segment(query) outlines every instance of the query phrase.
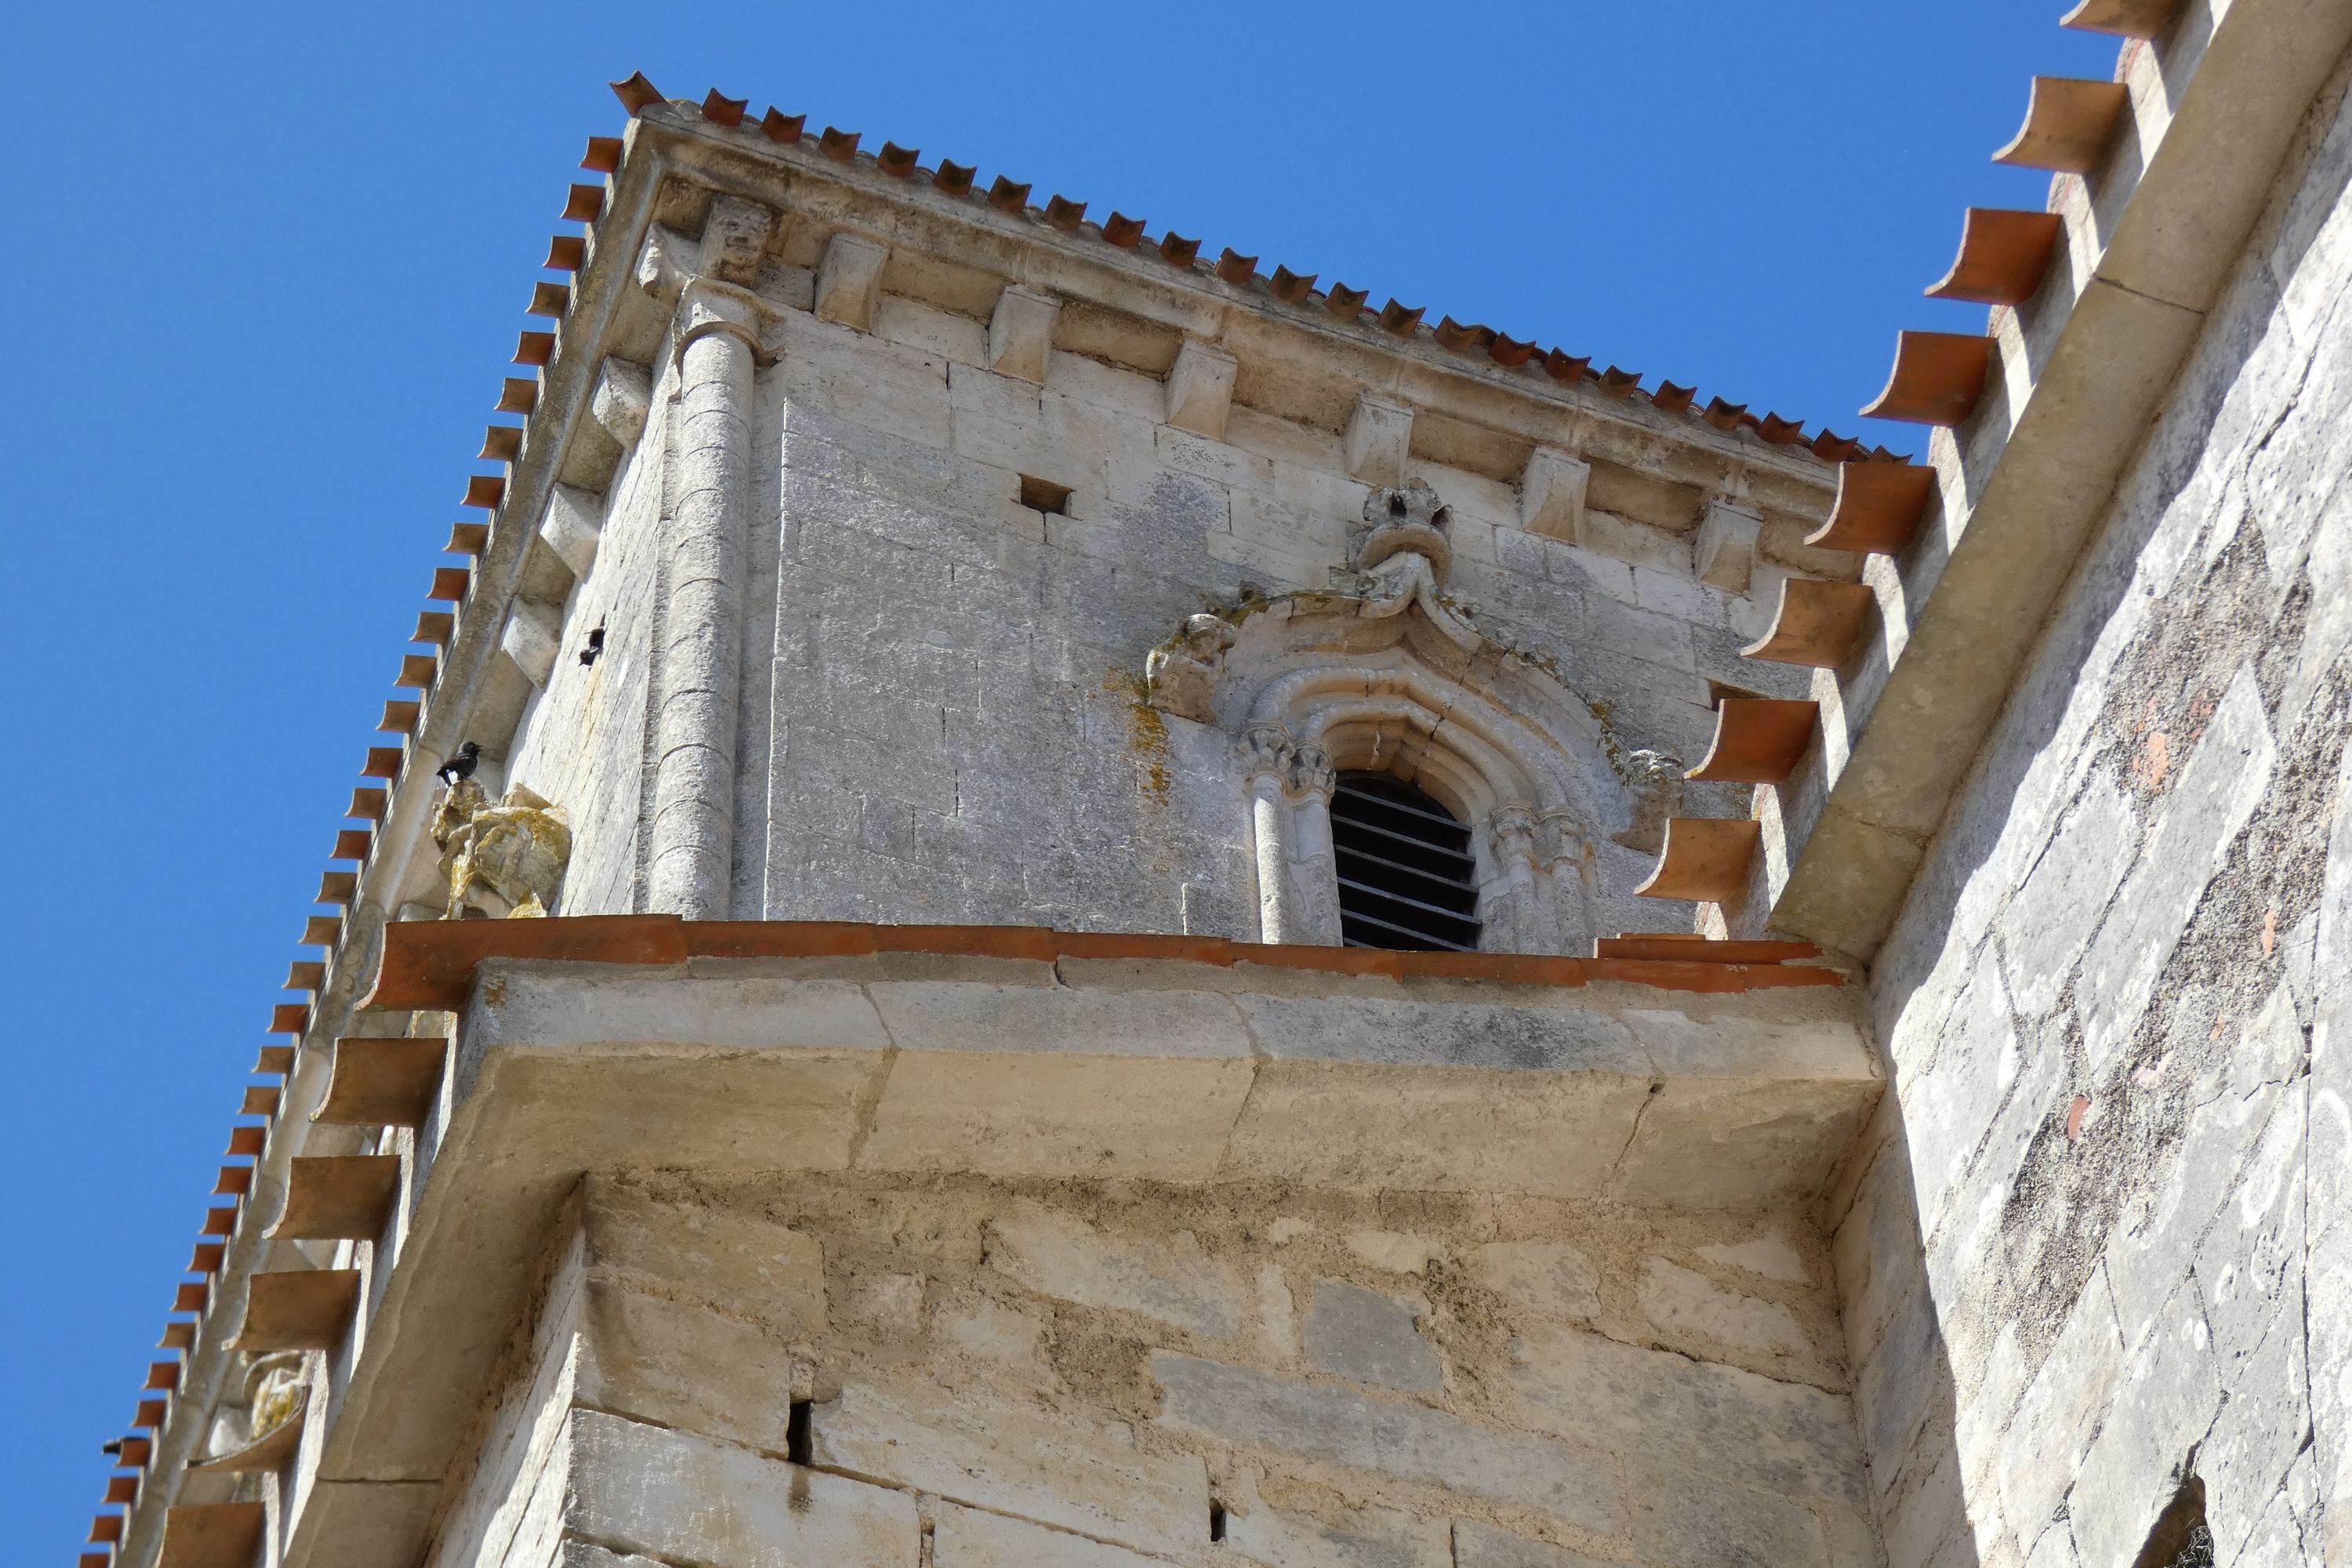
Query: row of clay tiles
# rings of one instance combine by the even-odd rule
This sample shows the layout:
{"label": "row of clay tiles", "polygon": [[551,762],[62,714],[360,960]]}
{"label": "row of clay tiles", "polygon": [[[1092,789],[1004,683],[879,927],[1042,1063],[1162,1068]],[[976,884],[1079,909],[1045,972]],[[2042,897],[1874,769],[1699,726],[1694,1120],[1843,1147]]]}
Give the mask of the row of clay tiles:
{"label": "row of clay tiles", "polygon": [[[1802,421],[1770,413],[1759,416],[1718,396],[1698,405],[1696,387],[1663,380],[1645,395],[1639,371],[1591,368],[1590,356],[1579,356],[1445,315],[1434,328],[1424,325],[1425,307],[1407,307],[1391,296],[1377,311],[1370,307],[1370,291],[1338,283],[1318,291],[1317,273],[1299,274],[1278,263],[1270,278],[1257,272],[1260,258],[1223,247],[1213,265],[1201,260],[1202,241],[1167,231],[1147,243],[1146,220],[1114,212],[1098,225],[1085,218],[1090,204],[1054,194],[1042,208],[1028,204],[1033,185],[999,174],[984,193],[976,186],[977,167],[941,159],[934,170],[919,165],[920,152],[886,141],[877,154],[860,153],[861,134],[827,126],[815,138],[818,153],[839,163],[862,164],[900,180],[923,179],[946,195],[973,201],[1127,250],[1150,253],[1183,273],[1210,272],[1223,281],[1295,307],[1319,310],[1346,323],[1372,325],[1403,340],[1431,342],[1441,349],[1570,384],[1590,384],[1603,395],[1622,400],[1643,395],[1664,414],[1696,417],[1727,434],[1746,430],[1770,446],[1804,449],[1825,461],[1894,460],[1894,455],[1823,429],[1807,438]],[[675,100],[719,128],[747,128],[780,145],[803,142],[807,115],[786,115],[772,104],[756,122],[748,119],[749,100],[729,99],[713,88],[699,104]],[[611,86],[633,115],[668,100],[640,73]],[[583,167],[610,169],[618,156],[619,141],[595,139]],[[593,216],[598,187],[574,186],[573,206]]]}
{"label": "row of clay tiles", "polygon": [[[685,926],[686,956],[758,952],[890,951],[1002,952],[1004,956],[1149,956],[1216,963],[1251,962],[1391,975],[1444,975],[1570,985],[1602,978],[1704,991],[1837,982],[1834,972],[1781,962],[1818,954],[1803,944],[1705,943],[1683,935],[1603,939],[1593,959],[1260,947],[1204,938],[1106,937],[1016,928],[911,928],[719,924]],[[1895,554],[1910,542],[1933,490],[1933,470],[1880,450],[1866,463],[1858,444],[1822,433],[1811,449],[1840,465],[1836,506],[1809,544]],[[1929,296],[2015,305],[2034,293],[2053,256],[2061,222],[2050,213],[1969,209],[1958,259]],[[1991,354],[1989,336],[1904,331],[1888,386],[1864,414],[1949,426],[1965,421],[1981,398]],[[2084,174],[2098,165],[2126,107],[2120,83],[2035,78],[2025,125],[1997,161]],[[1726,699],[1709,752],[1689,778],[1775,785],[1786,778],[1810,744],[1819,716],[1812,701]],[[1864,626],[1872,597],[1866,585],[1788,578],[1771,630],[1746,656],[1822,668],[1842,666]],[[1675,818],[1644,895],[1718,902],[1744,889],[1761,831],[1754,819]],[[339,1043],[335,1088],[313,1119],[394,1126],[396,1108],[421,1102],[439,1068],[438,1042],[367,1043],[349,1073]],[[183,1352],[194,1344],[255,1165],[224,1165],[197,1243],[159,1347]],[[1640,376],[1590,363],[1446,319],[1430,335],[1442,346],[1630,397]],[[447,935],[403,939],[412,955],[470,950],[525,957],[530,941],[580,943],[595,920],[436,924],[421,929]],[[177,1360],[151,1363],[130,1435],[110,1447],[119,1463],[103,1493],[110,1507],[135,1501],[152,1449],[181,1374]],[[244,1568],[261,1526],[257,1504],[177,1506],[187,1563]],[[329,1225],[376,1236],[366,1194],[391,1195],[378,1155],[312,1162],[331,1189],[315,1199]],[[1082,223],[1085,206],[1055,195],[1044,210],[1026,206],[1028,189],[1000,177],[985,200],[1130,248],[1142,239],[1142,223],[1115,214],[1100,228]],[[2168,26],[2179,0],[2083,0],[2063,24],[2147,39]],[[270,1310],[296,1326],[264,1337],[318,1337],[320,1315],[348,1320],[357,1275],[325,1269],[327,1296]],[[246,1088],[226,1155],[258,1163],[282,1090],[259,1084]],[[401,743],[369,749],[363,777],[396,781],[422,700],[388,700],[380,727]],[[1214,269],[1226,282],[1263,288],[1286,303],[1308,304],[1312,281],[1278,266],[1271,280],[1228,249]],[[311,1022],[308,1005],[275,1005],[270,1026],[297,1044],[264,1047],[254,1072],[284,1078]],[[1772,416],[1769,424],[1716,398],[1699,416],[1789,446],[1798,426]],[[98,1514],[80,1568],[106,1568],[126,1517]],[[562,217],[585,226],[602,214],[604,186],[573,184]],[[537,376],[506,380],[497,410],[529,416],[539,395]],[[521,450],[521,426],[491,425],[480,458],[509,463]],[[398,685],[429,692],[439,667],[436,654],[404,655]],[[574,272],[585,262],[585,236],[557,234],[545,267]],[[440,647],[454,636],[455,613],[429,608],[420,616],[415,642]],[[502,477],[472,475],[464,504],[495,512],[505,496]],[[524,331],[514,362],[535,370],[553,357],[553,332]],[[356,894],[358,871],[329,868],[317,901],[347,906]],[[347,816],[372,824],[386,815],[386,786],[357,787]],[[331,859],[364,863],[373,833],[366,826],[339,830]],[[436,570],[429,600],[461,603],[471,574],[451,566]],[[529,312],[560,319],[571,301],[566,285],[537,283]],[[334,952],[341,938],[340,917],[310,916],[301,943]],[[487,547],[488,522],[456,523],[447,550],[477,556]],[[592,137],[583,167],[607,174],[618,168],[620,140]],[[799,141],[805,120],[770,109],[759,130],[779,142]],[[1375,319],[1400,336],[1421,332],[1421,311],[1391,302]],[[286,988],[315,994],[324,984],[325,963],[298,959]],[[875,164],[898,178],[918,174],[915,153],[887,142]],[[633,113],[661,100],[640,73],[614,88]],[[746,104],[712,93],[701,107],[716,124],[740,125]],[[931,180],[950,194],[970,194],[973,171],[943,161]],[[1172,265],[1197,266],[1198,242],[1164,235],[1158,249]],[[1334,313],[1364,314],[1365,293],[1339,287],[1318,297]],[[1664,382],[1650,399],[1670,414],[1690,411],[1693,390]],[[857,136],[826,129],[818,148],[844,162],[857,156]],[[284,1456],[256,1452],[221,1461],[274,1468]]]}
{"label": "row of clay tiles", "polygon": [[[2014,307],[2036,294],[2055,257],[2063,222],[2055,212],[1968,208],[1958,256],[1927,297]],[[1994,162],[2084,175],[2098,168],[2119,132],[2128,93],[2121,81],[2039,77],[2033,79],[2024,124]],[[1863,415],[1949,428],[1966,422],[1983,399],[1994,345],[1990,335],[1906,331],[1901,331],[1890,381]],[[1832,516],[1804,542],[1816,546],[1896,556],[1909,546],[1935,491],[1936,471],[1925,463],[1842,464]],[[1812,700],[1726,698],[1721,702],[1708,754],[1685,774],[1688,779],[1777,786],[1787,780],[1812,744],[1819,727],[1819,704]],[[1847,665],[1867,628],[1874,596],[1869,584],[1790,577],[1783,580],[1775,618],[1765,637],[1740,651],[1746,658],[1832,671]],[[1668,900],[1722,903],[1747,890],[1763,826],[1753,815],[1744,818],[1671,818],[1654,870],[1637,893]],[[2083,0],[2061,25],[2144,39],[2158,37],[2169,23],[2179,0]]]}
{"label": "row of clay tiles", "polygon": [[[1029,961],[1120,960],[1275,968],[1349,975],[1574,987],[1608,981],[1705,994],[1843,984],[1841,973],[1809,962],[1820,950],[1801,942],[1719,942],[1678,934],[1601,940],[1592,958],[1253,944],[1204,936],[1068,932],[1037,927],[884,925],[821,921],[688,921],[666,914],[390,922],[367,1008],[393,1011],[454,1011],[465,1005],[478,965],[489,958],[671,966],[694,959],[832,958],[897,952]],[[329,1084],[311,1121],[378,1128],[417,1128],[432,1111],[447,1054],[445,1037],[348,1037],[337,1041]],[[397,1198],[401,1163],[395,1154],[294,1156],[271,1240],[378,1240]],[[256,1353],[339,1349],[352,1328],[362,1280],[356,1268],[315,1268],[252,1274],[236,1337],[225,1348]],[[215,1191],[231,1201],[210,1209],[188,1271],[201,1278],[179,1285],[163,1346],[192,1349],[282,1099],[278,1086],[248,1088]],[[259,1502],[174,1505],[165,1511],[172,1568],[247,1568],[265,1524]],[[242,1449],[207,1458],[198,1468],[215,1475],[278,1472],[298,1448],[308,1411],[299,1406]],[[108,1504],[134,1503],[152,1457],[152,1437],[132,1435],[115,1445],[121,1470],[107,1486]],[[152,1363],[133,1426],[152,1432],[164,1425],[182,1367],[177,1360]],[[291,1071],[297,1046],[265,1046],[256,1071],[281,1078]],[[106,1549],[121,1539],[124,1515],[98,1514],[90,1540]],[[84,1568],[105,1568],[109,1549],[85,1553]]]}

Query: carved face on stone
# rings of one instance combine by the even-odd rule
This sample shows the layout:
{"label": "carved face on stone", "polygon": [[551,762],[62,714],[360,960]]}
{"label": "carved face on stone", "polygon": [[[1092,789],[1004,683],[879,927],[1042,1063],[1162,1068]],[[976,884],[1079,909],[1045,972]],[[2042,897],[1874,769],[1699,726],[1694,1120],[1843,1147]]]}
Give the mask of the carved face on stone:
{"label": "carved face on stone", "polygon": [[1404,486],[1376,489],[1367,497],[1362,516],[1373,527],[1359,545],[1355,565],[1358,571],[1369,571],[1397,554],[1411,552],[1429,560],[1433,579],[1442,584],[1450,568],[1451,548],[1446,531],[1450,523],[1450,510],[1426,482],[1415,478]]}

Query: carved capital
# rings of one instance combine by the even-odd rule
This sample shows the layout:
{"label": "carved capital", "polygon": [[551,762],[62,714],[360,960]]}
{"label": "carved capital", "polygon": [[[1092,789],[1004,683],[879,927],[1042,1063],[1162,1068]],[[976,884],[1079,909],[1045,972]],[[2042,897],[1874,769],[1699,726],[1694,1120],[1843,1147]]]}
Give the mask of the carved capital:
{"label": "carved capital", "polygon": [[1214,615],[1197,614],[1187,618],[1182,630],[1168,643],[1153,650],[1148,658],[1146,670],[1150,704],[1157,710],[1203,722],[1213,721],[1213,700],[1224,650],[1232,646],[1236,635],[1234,627]]}
{"label": "carved capital", "polygon": [[1296,794],[1322,795],[1327,801],[1336,785],[1336,772],[1325,749],[1311,743],[1299,743],[1295,748],[1288,783],[1290,790]]}
{"label": "carved capital", "polygon": [[1276,721],[1252,725],[1240,741],[1238,750],[1244,763],[1245,779],[1254,784],[1259,777],[1269,777],[1286,788],[1297,748],[1285,727]]}

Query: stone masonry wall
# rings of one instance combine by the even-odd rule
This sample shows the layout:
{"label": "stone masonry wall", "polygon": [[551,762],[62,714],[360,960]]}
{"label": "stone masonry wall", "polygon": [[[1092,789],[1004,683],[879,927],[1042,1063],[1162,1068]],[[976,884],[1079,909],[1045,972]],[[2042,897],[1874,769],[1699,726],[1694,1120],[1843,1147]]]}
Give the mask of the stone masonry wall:
{"label": "stone masonry wall", "polygon": [[[866,331],[813,314],[809,269],[770,264],[760,288],[782,313],[759,384],[733,883],[738,917],[1049,923],[1066,927],[1257,935],[1247,805],[1228,734],[1144,703],[1145,657],[1192,612],[1331,584],[1344,573],[1369,487],[1349,477],[1343,436],[1236,404],[1222,440],[1169,426],[1161,380],[1085,353],[1051,351],[1042,384],[988,370],[988,321],[884,291]],[[1695,762],[1712,734],[1711,681],[1773,695],[1802,695],[1803,671],[1738,659],[1736,648],[1762,633],[1789,573],[1852,576],[1853,561],[1799,542],[1814,520],[1769,510],[1744,592],[1698,579],[1693,552],[1704,496],[1597,468],[1581,544],[1525,531],[1515,484],[1420,454],[1408,465],[1453,508],[1454,594],[1486,629],[1547,656],[1605,726],[1614,755],[1647,747]],[[509,774],[568,807],[577,833],[566,912],[643,908],[644,803],[650,798],[647,674],[661,620],[659,549],[675,370],[656,370],[653,416],[614,483],[598,560],[565,608],[562,654],[511,747]],[[1650,858],[1604,842],[1603,894],[1623,898]],[[1687,925],[1688,909],[1618,904],[1608,912],[1636,927]],[[1736,786],[1692,785],[1689,811],[1742,815]],[[1024,475],[1070,490],[1060,512],[1022,505]],[[606,651],[593,668],[574,657],[600,625]]]}
{"label": "stone masonry wall", "polygon": [[2352,1276],[2347,1269],[2346,995],[2352,826],[2345,742],[2352,642],[2352,130],[2341,74],[2321,103],[2228,292],[1944,830],[1874,977],[1874,1003],[1895,1085],[1835,1248],[1864,1442],[1891,1564],[2128,1568],[2186,1480],[2200,1480],[2217,1563],[2306,1564],[2352,1556],[2346,1453]]}
{"label": "stone masonry wall", "polygon": [[716,1186],[673,1175],[587,1179],[578,1215],[438,1531],[431,1568],[525,1568],[648,1559],[722,1568],[793,1560],[905,1565],[1257,1563],[1268,1568],[1688,1568],[1797,1563],[1866,1568],[1877,1561],[1821,1241],[1793,1215],[1685,1215],[1532,1200],[1318,1194],[1273,1187],[812,1178]]}

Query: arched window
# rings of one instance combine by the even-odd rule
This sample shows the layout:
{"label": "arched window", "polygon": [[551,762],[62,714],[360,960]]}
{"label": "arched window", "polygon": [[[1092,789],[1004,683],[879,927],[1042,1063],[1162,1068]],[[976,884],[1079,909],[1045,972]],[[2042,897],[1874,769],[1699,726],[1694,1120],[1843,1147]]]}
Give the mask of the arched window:
{"label": "arched window", "polygon": [[1436,799],[1391,773],[1346,770],[1337,775],[1329,807],[1342,936],[1345,945],[1384,949],[1475,951],[1480,932],[1478,877],[1470,828]]}

